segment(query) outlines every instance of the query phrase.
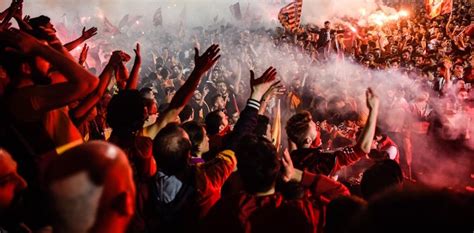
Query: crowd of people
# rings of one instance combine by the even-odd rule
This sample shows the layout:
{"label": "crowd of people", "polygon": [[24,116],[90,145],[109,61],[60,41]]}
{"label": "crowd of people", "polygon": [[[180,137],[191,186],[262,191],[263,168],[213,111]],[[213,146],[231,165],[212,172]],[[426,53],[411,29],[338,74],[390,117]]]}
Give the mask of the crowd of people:
{"label": "crowd of people", "polygon": [[[0,232],[128,232],[133,233],[180,232],[405,232],[417,224],[427,231],[438,231],[444,227],[461,232],[473,230],[474,184],[474,144],[472,120],[474,116],[472,25],[473,8],[467,0],[456,0],[452,14],[429,19],[422,7],[416,7],[409,17],[381,25],[358,25],[356,19],[347,18],[328,21],[320,28],[313,24],[303,25],[296,30],[261,25],[253,19],[238,25],[214,21],[213,25],[189,29],[151,31],[137,33],[133,28],[110,30],[84,29],[78,38],[66,43],[60,39],[59,30],[48,16],[31,17],[23,14],[23,0],[14,0],[0,16]],[[134,47],[134,57],[124,51]],[[129,44],[140,36],[140,43]],[[451,169],[442,169],[449,162]]]}

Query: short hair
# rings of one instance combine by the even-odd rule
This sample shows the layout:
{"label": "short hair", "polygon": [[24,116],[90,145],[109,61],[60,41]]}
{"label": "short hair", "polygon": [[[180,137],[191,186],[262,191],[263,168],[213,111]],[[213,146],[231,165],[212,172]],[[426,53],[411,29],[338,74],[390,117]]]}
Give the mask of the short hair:
{"label": "short hair", "polygon": [[353,196],[341,196],[331,201],[328,205],[326,211],[326,219],[325,232],[330,233],[337,233],[348,232],[348,228],[361,211],[367,206],[367,202],[359,197]]}
{"label": "short hair", "polygon": [[153,154],[158,166],[159,170],[163,171],[166,175],[174,175],[185,170],[188,166],[188,159],[190,158],[191,148],[191,142],[186,138],[182,135],[187,132],[177,124],[173,124],[169,124],[161,130],[155,138],[153,142]]}
{"label": "short hair", "polygon": [[142,128],[144,123],[148,116],[144,113],[145,103],[144,99],[140,94],[138,90],[122,90],[116,95],[112,97],[108,106],[107,111],[107,122],[114,132],[124,135],[130,134],[135,132]]}
{"label": "short hair", "polygon": [[211,104],[214,104],[218,99],[219,98],[224,98],[223,95],[219,94],[214,95],[211,99]]}
{"label": "short hair", "polygon": [[366,233],[385,232],[400,232],[406,229],[410,226],[417,225],[423,226],[423,232],[436,232],[447,227],[450,227],[458,232],[467,232],[472,231],[472,219],[474,219],[474,200],[473,195],[457,193],[446,189],[440,190],[419,186],[407,187],[401,190],[395,189],[378,196],[369,202],[368,206],[354,223],[353,230],[349,231],[354,233],[362,232]]}
{"label": "short hair", "polygon": [[392,160],[388,159],[377,163],[365,171],[363,174],[360,186],[361,186],[361,192],[363,197],[367,200],[371,198],[377,194],[382,192],[389,188],[402,183],[403,181],[403,177],[401,169],[398,163]]}
{"label": "short hair", "polygon": [[307,111],[302,111],[292,116],[288,121],[286,127],[286,131],[288,138],[298,145],[302,144],[304,140],[304,135],[308,132],[309,128],[309,124],[312,120],[312,118],[311,114]]}
{"label": "short hair", "polygon": [[238,171],[245,191],[252,194],[267,191],[274,186],[279,174],[280,168],[280,162],[277,156],[276,148],[274,146],[270,141],[262,137],[258,137],[253,135],[246,135],[240,142],[237,147],[236,152]]}
{"label": "short hair", "polygon": [[28,23],[31,27],[32,28],[31,35],[32,35],[38,39],[45,40],[49,39],[48,38],[45,34],[41,28],[41,27],[46,26],[49,22],[50,24],[50,18],[46,16],[42,15],[34,18],[31,18]]}
{"label": "short hair", "polygon": [[211,112],[206,115],[205,120],[206,128],[208,135],[215,135],[219,133],[219,127],[221,123],[222,119],[222,118],[219,113],[222,111],[220,110],[216,110]]}
{"label": "short hair", "polygon": [[199,146],[203,141],[206,133],[204,129],[204,125],[201,124],[195,121],[191,121],[183,124],[182,127],[186,132],[188,135],[191,142],[192,149],[191,150],[193,154],[195,154],[200,151],[199,150]]}
{"label": "short hair", "polygon": [[167,79],[169,76],[169,72],[166,68],[162,68],[164,69],[161,69],[160,73],[160,77],[161,75],[163,79]]}
{"label": "short hair", "polygon": [[189,105],[185,105],[185,107],[183,109],[179,114],[180,121],[183,122],[186,120],[187,120],[192,116],[193,112],[193,108]]}
{"label": "short hair", "polygon": [[330,24],[330,21],[325,21],[324,24]]}
{"label": "short hair", "polygon": [[[129,163],[124,152],[119,148],[106,142],[100,141],[95,141],[82,144],[67,151],[63,154],[52,159],[45,170],[44,181],[45,186],[49,195],[50,207],[54,211],[56,224],[60,224],[65,227],[79,229],[94,224],[95,216],[100,204],[100,198],[105,191],[109,187],[113,186],[114,181],[122,177],[115,177],[112,171],[119,167],[130,167]],[[57,182],[60,181],[67,181],[72,178],[80,180],[87,181],[78,186],[76,182]]]}

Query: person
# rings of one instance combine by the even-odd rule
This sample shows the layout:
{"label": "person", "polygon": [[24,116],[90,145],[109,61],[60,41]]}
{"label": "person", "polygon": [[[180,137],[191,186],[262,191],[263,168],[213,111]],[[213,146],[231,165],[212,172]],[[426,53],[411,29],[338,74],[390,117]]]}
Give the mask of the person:
{"label": "person", "polygon": [[211,112],[207,115],[205,119],[206,129],[208,133],[210,140],[210,146],[211,151],[215,152],[219,150],[223,146],[223,142],[224,138],[231,130],[229,123],[228,116],[221,110],[216,110]]}
{"label": "person", "polygon": [[306,111],[301,112],[294,115],[289,119],[286,126],[286,130],[290,143],[296,144],[296,150],[291,152],[292,159],[295,163],[295,167],[299,169],[307,169],[312,172],[319,174],[329,175],[333,175],[343,166],[347,166],[356,162],[362,157],[369,153],[375,133],[375,129],[379,106],[379,99],[370,88],[366,92],[367,107],[369,108],[369,115],[365,126],[357,143],[354,147],[347,147],[332,153],[325,152],[319,148],[321,144],[321,134],[318,130],[315,122],[313,121],[310,113]]}
{"label": "person", "polygon": [[[471,195],[456,193],[450,190],[421,187],[410,187],[412,188],[397,189],[389,190],[369,202],[367,206],[349,228],[350,232],[361,233],[366,233],[385,232],[392,233],[404,231],[411,228],[416,225],[421,226],[428,232],[439,232],[443,229],[455,229],[460,232],[470,232],[473,226],[472,220],[474,217],[474,200]],[[395,218],[400,221],[394,221]]]}
{"label": "person", "polygon": [[382,157],[375,156],[378,157],[373,159],[390,159],[395,161],[400,164],[400,155],[399,151],[398,146],[391,138],[378,127],[376,129],[375,136],[374,141],[373,139],[375,149],[381,156]]}
{"label": "person", "polygon": [[[224,197],[215,205],[204,222],[201,232],[321,232],[324,224],[322,219],[324,215],[323,206],[333,199],[341,195],[349,195],[349,191],[343,185],[324,176],[312,174],[308,172],[295,169],[292,164],[291,159],[288,153],[280,160],[275,148],[270,141],[262,137],[247,135],[242,140],[237,147],[235,152],[238,159],[238,173],[243,185],[243,192]],[[292,182],[301,184],[305,190],[302,197],[293,199],[285,198],[282,193],[276,191],[276,182],[281,178],[286,182]],[[280,173],[282,167],[284,172]]]}
{"label": "person", "polygon": [[209,138],[207,135],[205,127],[201,124],[200,124],[195,121],[191,121],[184,123],[182,126],[188,135],[192,145],[191,155],[192,153],[191,163],[194,164],[205,162],[203,158],[202,157],[203,154],[208,152],[209,150]]}
{"label": "person", "polygon": [[367,205],[366,201],[356,196],[342,196],[333,200],[328,204],[326,212],[326,224],[324,228],[326,233],[341,233],[350,231],[350,227],[357,218],[357,216]]}
{"label": "person", "polygon": [[[194,230],[200,220],[206,216],[209,210],[220,198],[220,191],[224,183],[234,170],[237,162],[232,149],[246,133],[251,132],[255,127],[260,105],[256,99],[261,99],[268,90],[279,83],[274,81],[277,73],[271,66],[260,78],[256,79],[252,70],[250,79],[252,90],[248,103],[237,123],[233,132],[228,137],[229,143],[226,143],[220,152],[208,162],[191,165],[189,161],[191,157],[192,144],[186,131],[176,124],[170,124],[160,131],[153,143],[153,153],[158,165],[158,171],[151,186],[152,191],[150,203],[151,211],[156,214],[157,218],[151,218],[152,229],[158,229],[164,232],[185,232]],[[185,221],[188,224],[177,224]]]}
{"label": "person", "polygon": [[135,210],[135,198],[136,192],[133,180],[131,167],[126,155],[120,148],[106,142],[92,141],[73,148],[65,152],[62,156],[54,158],[48,166],[46,171],[44,184],[50,201],[50,208],[52,212],[54,232],[84,233],[88,232],[101,233],[125,233]]}
{"label": "person", "polygon": [[334,38],[336,33],[344,33],[344,30],[336,30],[331,28],[331,22],[325,20],[324,24],[324,28],[320,29],[318,35],[319,33],[319,38],[317,42],[317,46],[320,51],[321,54],[324,54],[324,56],[327,56],[330,50],[331,44],[332,39]]}
{"label": "person", "polygon": [[[0,148],[0,233],[5,231],[12,232],[17,230],[21,227],[19,221],[22,220],[17,219],[19,214],[18,209],[20,203],[22,191],[27,188],[27,184],[23,177],[18,173],[17,168],[17,164],[10,154],[5,150]],[[24,226],[21,228],[26,228]]]}
{"label": "person", "polygon": [[403,175],[400,167],[397,162],[387,159],[377,162],[363,173],[362,179],[360,184],[362,197],[366,200],[368,200],[372,198],[376,195],[390,188],[401,188],[403,184]]}

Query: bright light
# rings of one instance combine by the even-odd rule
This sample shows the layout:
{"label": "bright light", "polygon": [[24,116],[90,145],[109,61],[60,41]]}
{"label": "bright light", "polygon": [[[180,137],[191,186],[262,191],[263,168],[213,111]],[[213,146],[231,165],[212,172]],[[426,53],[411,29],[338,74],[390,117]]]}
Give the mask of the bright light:
{"label": "bright light", "polygon": [[350,30],[354,32],[357,32],[357,29],[355,27],[351,26],[349,26]]}
{"label": "bright light", "polygon": [[137,20],[135,23],[138,25],[141,23]]}
{"label": "bright light", "polygon": [[408,11],[404,10],[402,10],[397,14],[401,17],[408,17],[409,15]]}

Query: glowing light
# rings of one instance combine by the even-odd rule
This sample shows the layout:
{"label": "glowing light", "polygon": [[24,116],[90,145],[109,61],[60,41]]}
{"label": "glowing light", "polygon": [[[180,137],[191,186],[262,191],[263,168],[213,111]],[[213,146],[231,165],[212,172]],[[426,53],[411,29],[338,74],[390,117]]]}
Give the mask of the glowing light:
{"label": "glowing light", "polygon": [[366,14],[366,9],[362,8],[361,9],[360,7],[359,12],[362,16],[365,16]]}
{"label": "glowing light", "polygon": [[135,23],[138,25],[141,23],[137,20]]}
{"label": "glowing light", "polygon": [[355,27],[351,26],[349,26],[349,27],[352,32],[357,32],[357,29]]}
{"label": "glowing light", "polygon": [[405,10],[402,10],[397,14],[401,17],[408,17],[409,16],[409,12]]}

